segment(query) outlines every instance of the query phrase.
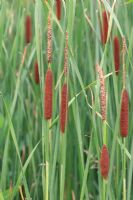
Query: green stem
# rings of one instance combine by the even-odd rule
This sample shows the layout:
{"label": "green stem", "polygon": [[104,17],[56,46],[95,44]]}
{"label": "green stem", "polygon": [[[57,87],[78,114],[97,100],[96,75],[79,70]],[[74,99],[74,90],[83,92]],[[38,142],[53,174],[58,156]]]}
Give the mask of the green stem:
{"label": "green stem", "polygon": [[101,199],[106,200],[106,182],[103,178],[103,198]]}
{"label": "green stem", "polygon": [[123,142],[124,142],[123,158],[123,200],[126,200],[126,154],[125,150],[126,146],[126,140],[125,137]]}
{"label": "green stem", "polygon": [[[107,132],[106,121],[104,121],[103,124],[103,144],[107,145]],[[106,180],[103,179],[103,198],[101,199],[106,200]]]}
{"label": "green stem", "polygon": [[106,146],[107,142],[107,134],[106,121],[104,121],[103,124],[103,144],[105,144]]}
{"label": "green stem", "polygon": [[45,200],[48,200],[49,198],[49,154],[50,156],[49,151],[49,129],[50,131],[49,126],[49,122],[50,124],[49,120],[46,124],[46,131],[45,146],[45,161],[46,169],[45,173],[46,171],[45,177],[46,177],[45,192]]}
{"label": "green stem", "polygon": [[66,157],[66,133],[62,134],[61,135],[61,152],[60,150],[61,154],[61,162],[60,160],[61,164],[60,162],[61,166],[60,179],[60,200],[63,200],[64,198],[64,192],[65,178],[65,171]]}

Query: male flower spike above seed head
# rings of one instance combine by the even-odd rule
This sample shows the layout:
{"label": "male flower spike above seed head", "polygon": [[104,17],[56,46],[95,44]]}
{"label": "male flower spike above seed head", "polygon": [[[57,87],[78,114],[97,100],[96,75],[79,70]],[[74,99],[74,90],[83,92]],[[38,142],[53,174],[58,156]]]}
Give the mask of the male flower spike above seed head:
{"label": "male flower spike above seed head", "polygon": [[32,35],[32,31],[31,28],[32,30],[31,25],[31,18],[28,14],[28,16],[26,16],[25,23],[25,41],[27,44],[31,42]]}
{"label": "male flower spike above seed head", "polygon": [[100,81],[100,104],[101,112],[102,120],[105,121],[106,119],[106,94],[105,81],[104,74],[102,69],[97,63],[96,65],[96,69],[98,73]]}
{"label": "male flower spike above seed head", "polygon": [[129,110],[128,106],[129,106],[128,91],[125,89],[123,89],[122,94],[121,106],[120,119],[120,132],[122,137],[126,137],[128,134],[128,114]]}
{"label": "male flower spike above seed head", "polygon": [[109,155],[108,150],[106,145],[103,145],[101,152],[100,161],[100,168],[101,174],[104,179],[107,179],[109,171]]}
{"label": "male flower spike above seed head", "polygon": [[49,11],[48,18],[48,23],[47,38],[47,59],[48,63],[51,63],[52,61],[52,28],[51,19],[51,15]]}
{"label": "male flower spike above seed head", "polygon": [[49,68],[48,67],[45,78],[45,82],[44,97],[44,115],[46,120],[48,120],[52,118],[52,109],[53,93],[53,87],[52,89],[53,85],[53,74],[51,69]]}

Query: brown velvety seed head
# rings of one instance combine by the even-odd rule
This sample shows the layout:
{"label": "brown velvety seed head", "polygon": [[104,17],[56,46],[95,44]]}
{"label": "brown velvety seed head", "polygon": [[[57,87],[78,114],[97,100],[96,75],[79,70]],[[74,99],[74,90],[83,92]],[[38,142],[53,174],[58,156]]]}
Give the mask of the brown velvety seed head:
{"label": "brown velvety seed head", "polygon": [[58,20],[62,19],[61,18],[61,0],[56,0],[56,15]]}
{"label": "brown velvety seed head", "polygon": [[44,115],[46,120],[48,120],[52,118],[52,106],[53,94],[53,90],[52,92],[53,88],[52,89],[53,85],[53,74],[50,68],[48,68],[46,73],[45,80],[45,85],[44,94],[45,92],[44,97]]}
{"label": "brown velvety seed head", "polygon": [[37,60],[34,65],[34,79],[36,84],[39,84],[40,80],[39,79],[39,73]]}
{"label": "brown velvety seed head", "polygon": [[120,66],[120,50],[119,39],[116,35],[116,37],[114,37],[114,62],[116,75],[118,75]]}
{"label": "brown velvety seed head", "polygon": [[125,88],[122,92],[122,98],[121,105],[120,120],[120,132],[122,137],[126,137],[128,134],[128,117],[129,107],[128,109],[129,104],[128,93],[126,89]]}
{"label": "brown velvety seed head", "polygon": [[107,179],[109,171],[109,155],[108,150],[106,145],[103,145],[101,152],[100,163],[100,168],[101,174],[104,179]]}
{"label": "brown velvety seed head", "polygon": [[30,16],[26,16],[25,25],[25,40],[27,44],[31,42],[32,33],[31,26],[31,17]]}
{"label": "brown velvety seed head", "polygon": [[60,129],[63,134],[65,131],[66,124],[67,120],[68,104],[68,90],[67,85],[68,84],[64,83],[61,91],[61,98],[60,113]]}
{"label": "brown velvety seed head", "polygon": [[101,36],[103,44],[106,44],[108,33],[108,17],[106,11],[103,11],[102,16],[102,18],[103,22],[102,20],[103,24],[103,29],[101,33],[104,34]]}

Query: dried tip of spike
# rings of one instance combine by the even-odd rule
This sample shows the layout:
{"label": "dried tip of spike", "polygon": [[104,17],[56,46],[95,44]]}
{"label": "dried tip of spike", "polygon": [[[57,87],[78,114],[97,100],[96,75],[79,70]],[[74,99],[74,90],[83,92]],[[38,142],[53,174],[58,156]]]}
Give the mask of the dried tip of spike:
{"label": "dried tip of spike", "polygon": [[118,75],[120,66],[120,48],[119,39],[116,35],[114,38],[114,62],[116,75]]}
{"label": "dried tip of spike", "polygon": [[128,114],[129,110],[128,105],[129,107],[128,91],[125,89],[124,88],[122,92],[122,96],[121,99],[122,97],[121,105],[120,120],[120,132],[122,137],[126,137],[128,134]]}
{"label": "dried tip of spike", "polygon": [[100,168],[101,174],[104,179],[107,179],[108,178],[109,168],[109,155],[108,150],[106,145],[103,145],[101,152],[100,161]]}
{"label": "dried tip of spike", "polygon": [[58,20],[62,19],[61,18],[61,0],[56,0],[56,15]]}
{"label": "dried tip of spike", "polygon": [[61,94],[61,98],[60,113],[60,129],[63,134],[65,131],[65,129],[67,121],[68,106],[68,88],[66,83],[64,83],[62,87]]}
{"label": "dried tip of spike", "polygon": [[66,41],[64,55],[64,75],[67,75],[68,69],[68,32],[66,32]]}
{"label": "dried tip of spike", "polygon": [[28,14],[28,16],[26,16],[25,23],[25,40],[27,44],[31,42],[32,33],[31,26],[31,18]]}
{"label": "dried tip of spike", "polygon": [[39,79],[39,73],[38,66],[38,62],[36,61],[34,65],[34,79],[36,84],[39,84],[40,80]]}
{"label": "dried tip of spike", "polygon": [[104,74],[102,69],[97,63],[96,65],[96,69],[98,73],[100,81],[100,104],[101,110],[102,120],[105,121],[106,119],[106,94],[105,83]]}
{"label": "dried tip of spike", "polygon": [[53,87],[52,89],[53,85],[53,74],[51,69],[49,68],[48,68],[46,73],[45,80],[45,87],[44,94],[45,92],[44,97],[44,115],[46,120],[48,120],[52,118],[52,108],[53,92]]}
{"label": "dried tip of spike", "polygon": [[127,50],[126,39],[124,36],[122,39],[122,47],[123,45],[122,50],[123,54],[125,54]]}
{"label": "dried tip of spike", "polygon": [[49,11],[48,18],[48,24],[47,39],[47,57],[48,63],[51,63],[52,59],[52,28],[51,19],[51,15]]}

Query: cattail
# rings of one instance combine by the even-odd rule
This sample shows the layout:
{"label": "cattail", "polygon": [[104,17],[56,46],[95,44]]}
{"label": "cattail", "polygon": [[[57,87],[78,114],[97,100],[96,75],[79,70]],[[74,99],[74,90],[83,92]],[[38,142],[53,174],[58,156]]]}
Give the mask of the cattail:
{"label": "cattail", "polygon": [[48,68],[46,73],[45,80],[45,88],[44,92],[45,92],[44,96],[45,94],[44,99],[44,115],[46,120],[48,120],[52,118],[52,107],[53,91],[52,92],[53,87],[52,89],[53,83],[53,74],[50,68]]}
{"label": "cattail", "polygon": [[101,112],[103,122],[105,119],[106,121],[106,96],[105,81],[104,74],[102,69],[97,63],[96,68],[96,69],[99,75],[100,83],[100,102]]}
{"label": "cattail", "polygon": [[25,25],[25,40],[27,44],[31,42],[32,33],[31,26],[31,17],[30,16],[26,16]]}
{"label": "cattail", "polygon": [[39,79],[39,73],[37,60],[34,65],[34,79],[36,84],[39,84],[40,80]]}
{"label": "cattail", "polygon": [[65,46],[64,59],[64,75],[67,75],[68,69],[68,32],[66,32],[66,42]]}
{"label": "cattail", "polygon": [[129,101],[128,98],[128,91],[125,89],[123,89],[122,94],[121,108],[120,117],[120,132],[122,137],[126,137],[128,134],[128,111],[129,113],[128,108]]}
{"label": "cattail", "polygon": [[115,37],[114,38],[114,62],[116,75],[118,75],[119,70],[120,66],[120,49],[119,40],[117,36]]}
{"label": "cattail", "polygon": [[106,44],[108,33],[108,17],[106,11],[103,11],[102,16],[102,31],[101,32],[102,36],[101,36],[103,44]]}
{"label": "cattail", "polygon": [[61,0],[56,0],[56,15],[58,20],[62,19],[61,18]]}
{"label": "cattail", "polygon": [[48,63],[51,63],[52,57],[52,31],[51,16],[49,12],[48,19],[48,24],[47,39],[47,57]]}
{"label": "cattail", "polygon": [[100,161],[100,168],[101,174],[104,179],[107,179],[109,171],[109,155],[108,150],[106,145],[103,145],[101,152]]}
{"label": "cattail", "polygon": [[66,124],[67,120],[68,104],[68,90],[67,85],[68,84],[64,83],[61,91],[61,98],[60,113],[60,129],[63,134],[65,131]]}

